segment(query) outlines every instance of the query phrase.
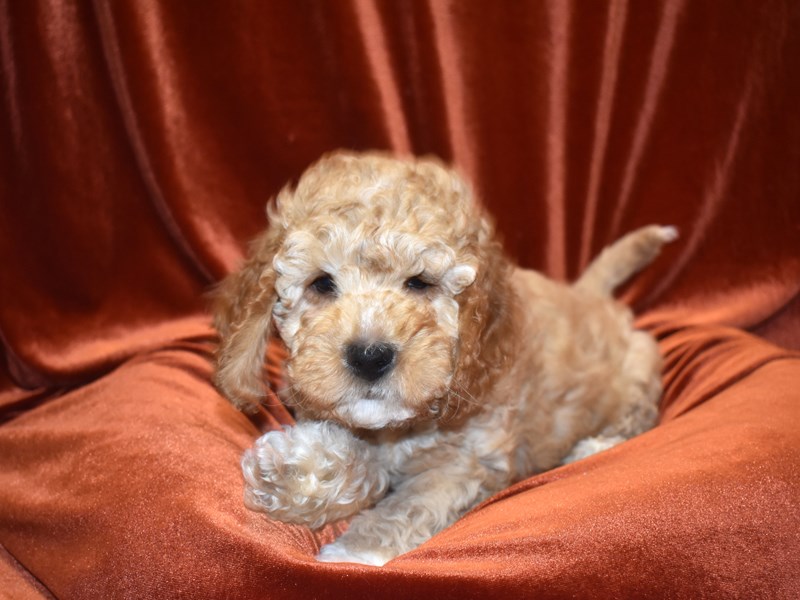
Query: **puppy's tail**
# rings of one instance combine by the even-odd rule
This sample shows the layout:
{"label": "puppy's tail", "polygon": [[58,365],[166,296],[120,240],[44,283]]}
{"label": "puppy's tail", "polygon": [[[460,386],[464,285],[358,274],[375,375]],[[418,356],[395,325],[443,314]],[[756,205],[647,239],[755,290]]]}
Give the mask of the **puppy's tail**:
{"label": "puppy's tail", "polygon": [[655,259],[664,243],[674,241],[679,236],[676,227],[652,225],[635,230],[604,249],[600,254],[587,268],[575,284],[576,288],[587,291],[609,295],[621,284]]}

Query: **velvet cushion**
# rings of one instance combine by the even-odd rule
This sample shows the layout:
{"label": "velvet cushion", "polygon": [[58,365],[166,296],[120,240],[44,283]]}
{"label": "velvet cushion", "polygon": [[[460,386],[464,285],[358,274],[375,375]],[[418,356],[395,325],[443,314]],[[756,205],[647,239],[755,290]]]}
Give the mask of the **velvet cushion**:
{"label": "velvet cushion", "polygon": [[685,597],[791,597],[798,589],[797,524],[800,520],[800,388],[800,356],[734,330],[717,327],[685,327],[666,336],[661,344],[669,365],[660,426],[612,450],[526,480],[491,499],[421,547],[381,568],[315,563],[314,554],[342,528],[336,525],[314,533],[304,527],[277,523],[244,508],[238,460],[257,434],[287,422],[285,410],[277,404],[252,420],[235,411],[209,384],[210,331],[198,320],[198,336],[135,356],[107,375],[24,413],[0,428],[0,454],[3,458],[2,533],[4,546],[57,597],[94,598],[125,597],[370,597],[379,588],[382,597],[566,596]]}
{"label": "velvet cushion", "polygon": [[[709,0],[641,2],[447,2],[93,2],[0,2],[0,351],[0,592],[19,598],[416,597],[799,597],[800,593],[800,356],[800,112],[800,7],[790,0],[736,3]],[[526,480],[486,502],[418,549],[381,568],[315,563],[313,554],[345,526],[338,523],[319,532],[274,522],[243,507],[239,457],[259,433],[292,422],[289,413],[273,398],[254,419],[237,412],[210,386],[214,340],[203,294],[240,261],[248,240],[265,226],[265,201],[321,153],[339,147],[437,154],[459,165],[495,217],[511,258],[561,279],[573,278],[602,246],[637,226],[655,222],[678,225],[682,237],[621,294],[660,341],[666,359],[661,423],[656,429],[605,453]]]}

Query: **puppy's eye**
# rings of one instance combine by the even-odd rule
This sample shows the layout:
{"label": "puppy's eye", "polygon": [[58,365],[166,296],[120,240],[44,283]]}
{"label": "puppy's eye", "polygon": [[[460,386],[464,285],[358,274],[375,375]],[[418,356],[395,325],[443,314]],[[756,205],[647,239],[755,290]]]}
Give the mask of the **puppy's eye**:
{"label": "puppy's eye", "polygon": [[423,280],[419,276],[415,276],[410,278],[406,280],[404,285],[408,289],[416,291],[422,291],[432,286]]}
{"label": "puppy's eye", "polygon": [[311,284],[310,287],[320,295],[332,295],[337,292],[335,283],[330,275],[324,274],[315,279]]}

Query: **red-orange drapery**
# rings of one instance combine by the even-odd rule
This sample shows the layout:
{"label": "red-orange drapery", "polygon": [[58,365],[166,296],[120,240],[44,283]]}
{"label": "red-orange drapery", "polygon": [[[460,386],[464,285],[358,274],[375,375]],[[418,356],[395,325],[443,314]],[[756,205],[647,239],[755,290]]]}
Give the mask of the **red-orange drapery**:
{"label": "red-orange drapery", "polygon": [[[800,115],[800,3],[789,1],[662,0],[651,2],[372,0],[247,2],[0,0],[0,328],[3,358],[0,387],[0,574],[15,597],[409,597],[522,596],[795,597],[800,594]],[[623,293],[659,338],[667,361],[661,426],[610,452],[522,482],[479,508],[419,549],[382,568],[316,564],[311,556],[336,528],[314,533],[248,512],[242,507],[239,455],[261,429],[288,422],[282,406],[268,406],[258,424],[231,409],[209,384],[213,339],[202,293],[238,262],[246,242],[265,226],[265,201],[321,153],[339,147],[439,154],[463,169],[497,220],[510,256],[565,280],[574,276],[603,245],[636,226],[654,222],[677,225],[683,237]]]}

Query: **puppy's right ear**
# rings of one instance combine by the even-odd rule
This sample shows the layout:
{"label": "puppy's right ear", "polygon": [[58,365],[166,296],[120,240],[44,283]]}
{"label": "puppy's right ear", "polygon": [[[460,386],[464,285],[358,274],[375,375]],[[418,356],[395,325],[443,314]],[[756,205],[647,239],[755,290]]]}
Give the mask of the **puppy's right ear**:
{"label": "puppy's right ear", "polygon": [[250,412],[255,411],[265,394],[264,384],[262,375],[265,350],[272,319],[272,310],[276,300],[275,287],[276,276],[272,262],[281,243],[282,231],[279,227],[271,227],[252,243],[249,255],[243,267],[223,280],[212,293],[212,305],[215,326],[220,334],[220,343],[216,356],[216,369],[214,380],[217,387],[237,408]]}

